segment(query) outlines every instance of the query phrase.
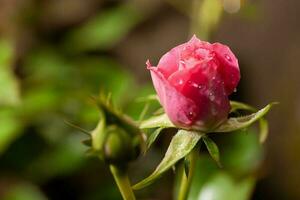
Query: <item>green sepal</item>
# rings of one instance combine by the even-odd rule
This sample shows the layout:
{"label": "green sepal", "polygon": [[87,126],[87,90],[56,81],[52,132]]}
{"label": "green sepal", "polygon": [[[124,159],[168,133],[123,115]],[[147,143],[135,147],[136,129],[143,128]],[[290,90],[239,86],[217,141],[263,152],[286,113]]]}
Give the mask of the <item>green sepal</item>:
{"label": "green sepal", "polygon": [[270,103],[272,104],[269,104],[262,109],[255,113],[248,115],[240,117],[232,117],[227,120],[214,130],[211,132],[230,132],[238,130],[245,128],[249,126],[264,116],[271,108],[274,104],[275,103]]}
{"label": "green sepal", "polygon": [[190,164],[190,160],[188,159],[188,155],[185,159],[184,157],[183,163],[184,161],[183,165],[184,163],[184,169],[185,175],[187,178],[189,174]]}
{"label": "green sepal", "polygon": [[208,151],[213,160],[216,162],[219,167],[222,167],[220,160],[220,156],[219,149],[217,145],[213,140],[206,136],[203,136],[202,139],[204,141],[204,145],[205,144]]}
{"label": "green sepal", "polygon": [[94,100],[95,100],[100,111],[101,112],[102,112],[105,117],[105,123],[108,125],[116,125],[121,127],[130,134],[136,135],[135,134],[140,134],[140,131],[137,123],[133,121],[130,117],[121,112],[121,110],[117,108],[113,105],[111,100],[108,95],[108,97],[107,97],[102,94],[100,94],[99,98],[95,98]]}
{"label": "green sepal", "polygon": [[195,146],[200,139],[202,135],[200,133],[192,131],[181,130],[180,129],[172,139],[165,155],[163,159],[152,174],[140,182],[134,185],[132,189],[141,189],[149,185],[159,178],[164,173],[169,169],[181,159],[188,155],[189,153]]}
{"label": "green sepal", "polygon": [[237,111],[238,110],[245,110],[253,112],[256,112],[257,110],[257,109],[247,104],[235,101],[230,101],[230,104],[231,108],[230,113],[233,112]]}
{"label": "green sepal", "polygon": [[113,106],[109,96],[100,95],[100,97],[94,99],[99,109],[100,117],[99,121],[96,128],[91,132],[92,146],[93,150],[99,154],[97,156],[106,162],[110,163],[126,163],[137,158],[140,153],[145,150],[145,143],[140,130],[135,122],[131,118],[124,114],[118,109],[114,106]]}
{"label": "green sepal", "polygon": [[[260,143],[264,143],[267,138],[268,134],[268,121],[262,117],[262,118],[259,119],[259,139]],[[257,112],[257,109],[247,104],[235,101],[230,101],[231,109],[230,113],[231,112],[234,112],[238,110],[244,110],[253,112]]]}
{"label": "green sepal", "polygon": [[162,127],[157,129],[152,133],[151,133],[149,137],[148,137],[146,142],[147,144],[147,148],[148,150],[155,141],[164,128]]}
{"label": "green sepal", "polygon": [[162,127],[166,128],[175,127],[169,119],[167,115],[165,113],[157,116],[154,116],[148,119],[141,122],[140,127],[142,129],[154,128],[158,127]]}
{"label": "green sepal", "polygon": [[106,118],[103,112],[101,110],[100,112],[100,118],[98,123],[96,127],[91,133],[92,143],[92,147],[97,151],[101,151],[103,147],[105,138],[106,138],[106,134],[105,130],[106,124]]}
{"label": "green sepal", "polygon": [[89,137],[89,139],[86,139],[81,142],[86,146],[91,147],[92,145],[92,141]]}
{"label": "green sepal", "polygon": [[268,136],[269,129],[268,126],[268,121],[266,119],[262,118],[261,118],[259,122],[260,131],[259,132],[259,139],[260,143],[264,143]]}
{"label": "green sepal", "polygon": [[90,148],[85,151],[85,155],[89,157],[96,157],[99,156],[102,160],[102,155],[98,154],[100,153],[96,151],[92,148]]}
{"label": "green sepal", "polygon": [[145,102],[154,101],[158,101],[158,96],[156,94],[152,94],[144,97],[141,97],[136,100],[139,102]]}

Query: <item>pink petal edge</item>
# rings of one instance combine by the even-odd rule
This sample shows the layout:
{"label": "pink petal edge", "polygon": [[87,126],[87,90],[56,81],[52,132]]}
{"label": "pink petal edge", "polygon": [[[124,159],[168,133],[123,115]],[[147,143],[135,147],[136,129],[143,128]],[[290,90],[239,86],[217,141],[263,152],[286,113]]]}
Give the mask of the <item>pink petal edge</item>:
{"label": "pink petal edge", "polygon": [[[191,126],[192,125],[192,121],[188,118],[189,111],[192,112],[196,109],[196,105],[195,104],[191,99],[187,98],[178,92],[175,88],[171,86],[161,73],[160,74],[159,68],[151,66],[150,62],[147,62],[147,67],[150,71],[154,86],[155,89],[159,97],[161,105],[163,106],[170,119],[175,125],[186,128]],[[178,105],[176,106],[174,108],[174,105]]]}

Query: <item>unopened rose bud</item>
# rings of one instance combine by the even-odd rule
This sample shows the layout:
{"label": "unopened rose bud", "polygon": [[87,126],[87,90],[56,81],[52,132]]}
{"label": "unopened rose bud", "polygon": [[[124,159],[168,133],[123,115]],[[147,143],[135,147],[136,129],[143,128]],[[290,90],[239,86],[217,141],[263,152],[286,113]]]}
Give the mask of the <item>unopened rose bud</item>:
{"label": "unopened rose bud", "polygon": [[129,134],[123,129],[114,125],[107,127],[106,132],[106,137],[103,148],[104,159],[109,163],[126,163],[132,160],[136,159],[140,152],[140,144],[138,140],[137,136],[133,137]]}
{"label": "unopened rose bud", "polygon": [[189,42],[179,45],[168,52],[161,58],[157,67],[153,67],[148,60],[147,67],[151,72],[152,80],[160,101],[166,113],[174,125],[186,129],[209,130],[215,127],[227,119],[230,108],[228,96],[234,91],[237,86],[240,79],[240,71],[237,59],[228,47],[219,43],[212,44],[199,40],[195,35]]}

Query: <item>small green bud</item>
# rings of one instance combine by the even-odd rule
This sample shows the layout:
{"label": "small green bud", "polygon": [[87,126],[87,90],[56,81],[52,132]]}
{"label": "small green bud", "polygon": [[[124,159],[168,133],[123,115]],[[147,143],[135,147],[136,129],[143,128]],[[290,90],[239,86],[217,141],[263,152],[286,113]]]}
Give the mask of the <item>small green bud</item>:
{"label": "small green bud", "polygon": [[103,148],[103,154],[104,159],[106,162],[115,164],[118,163],[125,163],[134,159],[139,155],[140,149],[140,144],[141,143],[137,142],[138,138],[134,137],[130,134],[129,134],[123,129],[114,125],[112,125],[106,128],[106,137]]}
{"label": "small green bud", "polygon": [[[109,97],[100,97],[97,101],[100,113],[100,118],[96,128],[91,132],[91,146],[92,152],[100,158],[109,164],[124,164],[135,159],[139,156],[142,151],[142,148],[144,148],[144,140],[142,136],[141,132],[138,126],[131,118],[124,114],[119,110],[114,107],[110,101]],[[83,143],[89,145],[90,143],[88,140]]]}

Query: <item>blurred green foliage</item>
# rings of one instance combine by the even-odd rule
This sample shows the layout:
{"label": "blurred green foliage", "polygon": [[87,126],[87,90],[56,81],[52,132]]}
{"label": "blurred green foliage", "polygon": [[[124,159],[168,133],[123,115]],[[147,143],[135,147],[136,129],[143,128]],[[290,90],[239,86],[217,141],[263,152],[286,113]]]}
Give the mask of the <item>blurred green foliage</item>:
{"label": "blurred green foliage", "polygon": [[188,199],[191,200],[197,199],[202,200],[246,200],[250,198],[256,179],[254,175],[257,171],[262,161],[262,148],[260,145],[257,134],[253,131],[246,130],[242,131],[239,131],[215,138],[219,141],[221,163],[223,168],[219,168],[208,154],[200,153],[200,159],[198,160],[197,165],[192,183],[191,191]]}
{"label": "blurred green foliage", "polygon": [[[100,90],[111,94],[115,105],[122,108],[134,118],[138,119],[140,112],[144,105],[133,100],[138,96],[153,93],[153,89],[148,85],[137,84],[133,75],[108,52],[133,28],[141,21],[142,15],[138,15],[138,10],[128,4],[121,4],[104,10],[91,17],[85,22],[67,30],[62,35],[62,41],[58,43],[53,43],[51,37],[45,37],[28,50],[19,58],[16,53],[15,40],[2,37],[0,41],[0,159],[0,177],[15,180],[10,184],[6,184],[4,179],[0,178],[0,188],[2,180],[8,189],[0,192],[0,199],[42,200],[47,199],[39,187],[43,187],[49,198],[61,193],[59,191],[50,193],[47,190],[61,186],[50,185],[57,180],[64,181],[91,168],[96,164],[90,164],[85,157],[86,147],[80,143],[86,137],[64,122],[66,120],[70,121],[90,130],[96,125],[99,115],[97,108],[91,97],[99,94]],[[120,196],[113,184],[113,180],[104,173],[104,174],[96,168],[85,177],[96,175],[97,179],[87,186],[82,187],[81,191],[75,189],[74,195],[64,191],[60,198],[97,199],[119,199]],[[89,51],[96,51],[90,55]],[[131,89],[134,93],[128,93]],[[81,181],[78,180],[78,188]],[[105,187],[100,185],[105,183]]]}
{"label": "blurred green foliage", "polygon": [[14,140],[17,136],[20,128],[20,124],[19,124],[15,114],[11,107],[17,106],[20,102],[20,95],[18,83],[16,78],[13,73],[11,66],[14,53],[13,43],[9,40],[5,40],[0,38],[0,155],[2,151],[3,152],[10,142]]}
{"label": "blurred green foliage", "polygon": [[46,200],[47,198],[43,195],[39,189],[32,185],[27,183],[19,183],[9,190],[5,196],[4,195],[3,200]]}
{"label": "blurred green foliage", "polygon": [[67,51],[74,52],[80,52],[90,50],[101,49],[105,49],[110,48],[122,39],[137,23],[141,21],[141,16],[137,10],[128,5],[121,5],[112,9],[108,9],[96,16],[91,19],[84,24],[72,30],[67,34],[66,39],[64,45]]}
{"label": "blurred green foliage", "polygon": [[14,50],[12,42],[8,40],[0,39],[0,105],[14,105],[18,104],[20,100],[19,97],[19,93],[18,82],[11,69],[12,60],[13,58]]}

